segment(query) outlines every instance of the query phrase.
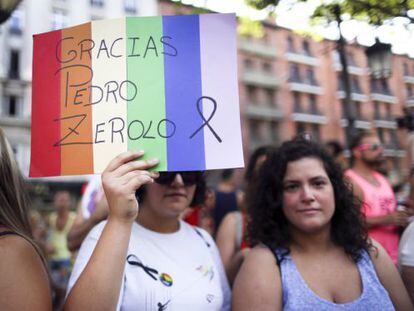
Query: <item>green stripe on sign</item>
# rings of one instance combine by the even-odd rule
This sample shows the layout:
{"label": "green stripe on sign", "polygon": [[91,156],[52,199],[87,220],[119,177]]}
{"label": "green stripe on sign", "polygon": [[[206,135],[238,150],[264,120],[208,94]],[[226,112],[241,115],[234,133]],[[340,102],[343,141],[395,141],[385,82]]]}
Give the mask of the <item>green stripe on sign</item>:
{"label": "green stripe on sign", "polygon": [[165,118],[164,58],[161,38],[163,34],[162,17],[151,17],[141,18],[126,17],[127,55],[127,79],[133,83],[128,83],[128,99],[133,99],[128,102],[127,115],[128,145],[128,150],[144,150],[145,154],[143,158],[147,159],[155,157],[159,159],[160,163],[154,170],[167,171],[167,160],[166,139],[161,137],[165,135],[165,122],[161,121]]}

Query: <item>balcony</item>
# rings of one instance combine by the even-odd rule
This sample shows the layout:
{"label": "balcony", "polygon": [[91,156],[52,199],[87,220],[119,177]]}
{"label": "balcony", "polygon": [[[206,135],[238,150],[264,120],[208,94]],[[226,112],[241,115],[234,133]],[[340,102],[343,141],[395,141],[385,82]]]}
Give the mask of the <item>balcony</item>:
{"label": "balcony", "polygon": [[299,108],[301,107],[296,106],[293,113],[292,114],[292,120],[296,122],[302,122],[318,124],[322,124],[322,125],[327,123],[327,117],[322,114],[319,110],[315,109],[310,109],[306,110]]}
{"label": "balcony", "polygon": [[406,101],[406,106],[409,107],[414,107],[414,97],[410,96],[412,97],[409,97]]}
{"label": "balcony", "polygon": [[6,116],[0,115],[0,126],[3,127],[10,127],[25,128],[30,129],[31,125],[31,122],[30,117],[8,116]]}
{"label": "balcony", "polygon": [[397,123],[392,116],[382,116],[377,113],[377,114],[374,115],[374,126],[378,128],[395,129],[397,128]]}
{"label": "balcony", "polygon": [[299,53],[292,51],[288,51],[285,55],[286,59],[291,62],[309,65],[312,66],[316,66],[320,65],[320,61],[316,57],[304,54]]}
{"label": "balcony", "polygon": [[257,42],[250,40],[244,39],[240,39],[239,44],[239,49],[245,52],[249,53],[268,58],[275,58],[277,55],[276,48],[273,46],[262,43]]}
{"label": "balcony", "polygon": [[404,75],[403,79],[405,83],[407,83],[414,84],[414,76],[412,76]]}
{"label": "balcony", "polygon": [[316,81],[305,81],[299,78],[292,77],[289,81],[290,90],[293,91],[299,92],[308,93],[316,95],[322,95],[323,93],[323,88],[318,85],[317,85]]}
{"label": "balcony", "polygon": [[[348,65],[348,73],[354,75],[364,75],[368,74],[369,71],[368,68],[357,67],[357,66],[352,65]],[[342,71],[342,66],[339,62],[335,62],[333,66],[334,66],[335,71]]]}
{"label": "balcony", "polygon": [[400,146],[396,143],[389,143],[384,145],[384,149],[383,154],[385,157],[405,157],[406,155],[406,151],[400,149]]}
{"label": "balcony", "polygon": [[[354,124],[355,128],[360,129],[369,130],[373,127],[372,126],[371,122],[361,117],[356,117],[355,123]],[[343,117],[340,121],[341,126],[343,127],[347,127],[349,124],[348,120],[344,118]]]}
{"label": "balcony", "polygon": [[255,119],[277,121],[283,118],[283,112],[279,109],[275,107],[273,107],[269,105],[262,104],[248,103],[247,107],[245,112],[247,117]]}
{"label": "balcony", "polygon": [[279,81],[274,74],[267,73],[263,71],[253,70],[246,70],[244,73],[242,78],[244,83],[268,88],[277,88],[279,84]]}
{"label": "balcony", "polygon": [[384,102],[392,104],[396,104],[397,100],[398,99],[394,96],[390,94],[380,93],[375,92],[371,92],[371,96],[370,97],[372,101],[375,101]]}
{"label": "balcony", "polygon": [[[351,100],[354,101],[364,102],[368,101],[369,97],[367,95],[359,93],[357,93],[354,91],[355,92],[351,92]],[[344,99],[345,97],[345,93],[343,90],[339,90],[338,92],[337,90],[337,98],[340,99]]]}

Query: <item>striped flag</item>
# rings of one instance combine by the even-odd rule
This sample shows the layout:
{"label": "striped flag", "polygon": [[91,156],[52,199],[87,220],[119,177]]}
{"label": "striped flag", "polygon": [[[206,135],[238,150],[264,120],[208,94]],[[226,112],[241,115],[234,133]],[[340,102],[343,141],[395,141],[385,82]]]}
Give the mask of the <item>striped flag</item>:
{"label": "striped flag", "polygon": [[161,162],[155,169],[161,171],[185,171],[243,167],[243,161],[238,94],[237,65],[236,23],[234,14],[205,14],[201,15],[142,17],[127,17],[122,19],[94,21],[73,27],[41,34],[34,35],[32,102],[32,132],[30,177],[101,173],[112,158],[127,150],[145,150],[145,158],[157,157]]}

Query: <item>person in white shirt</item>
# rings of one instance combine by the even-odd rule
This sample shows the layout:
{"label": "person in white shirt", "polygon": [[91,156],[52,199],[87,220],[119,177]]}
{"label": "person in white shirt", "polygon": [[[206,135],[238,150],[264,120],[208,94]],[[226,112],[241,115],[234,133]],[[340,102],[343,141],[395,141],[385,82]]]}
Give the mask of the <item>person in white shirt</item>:
{"label": "person in white shirt", "polygon": [[108,220],[100,223],[90,232],[80,248],[69,283],[65,310],[87,310],[91,308],[99,310],[188,310],[230,310],[231,295],[227,279],[215,244],[211,237],[203,230],[189,225],[180,220],[180,215],[187,207],[200,203],[204,196],[205,183],[202,172],[170,172],[160,173],[147,171],[159,164],[157,159],[133,161],[142,156],[143,152],[126,152],[112,160],[102,175],[102,183],[109,207]]}

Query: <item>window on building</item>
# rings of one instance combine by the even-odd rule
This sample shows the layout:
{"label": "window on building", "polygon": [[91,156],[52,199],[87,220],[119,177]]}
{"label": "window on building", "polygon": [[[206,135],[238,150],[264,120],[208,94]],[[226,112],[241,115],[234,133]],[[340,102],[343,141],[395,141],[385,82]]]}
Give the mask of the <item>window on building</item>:
{"label": "window on building", "polygon": [[344,91],[344,86],[342,78],[342,74],[340,72],[337,77],[337,82],[338,88],[337,86],[338,91]]}
{"label": "window on building", "polygon": [[271,73],[272,71],[272,67],[271,63],[265,62],[262,64],[262,68],[264,72]]}
{"label": "window on building", "polygon": [[308,55],[309,56],[313,55],[311,54],[310,45],[308,41],[306,40],[304,40],[303,43],[303,50],[304,54]]}
{"label": "window on building", "polygon": [[296,134],[299,135],[305,132],[306,132],[306,130],[305,123],[300,122],[296,122]]}
{"label": "window on building", "polygon": [[412,97],[413,93],[412,92],[412,88],[410,84],[406,84],[406,90],[407,98],[408,98]]}
{"label": "window on building", "polygon": [[23,30],[24,24],[24,15],[23,11],[19,10],[15,10],[11,15],[10,19],[9,20],[9,33],[13,35],[21,35]]}
{"label": "window on building", "polygon": [[307,68],[306,71],[307,82],[312,85],[317,85],[317,84],[313,68]]}
{"label": "window on building", "polygon": [[370,80],[371,92],[374,93],[379,93],[379,86],[376,79],[372,79]]}
{"label": "window on building", "polygon": [[364,118],[362,112],[362,106],[360,102],[357,102],[353,101],[355,109],[356,117],[359,120],[364,120]]}
{"label": "window on building", "polygon": [[378,120],[381,119],[380,108],[380,103],[376,101],[374,103],[374,119]]}
{"label": "window on building", "polygon": [[299,93],[297,92],[293,92],[294,111],[294,112],[299,113],[303,112],[301,101],[301,97]]}
{"label": "window on building", "polygon": [[311,129],[312,136],[313,140],[320,141],[320,126],[317,124],[312,124]]}
{"label": "window on building", "polygon": [[257,144],[261,142],[262,140],[260,126],[260,121],[256,120],[250,120],[249,125],[249,131],[250,141],[253,143]]}
{"label": "window on building", "polygon": [[410,75],[409,71],[409,67],[407,63],[403,63],[403,70],[404,76],[408,76]]}
{"label": "window on building", "polygon": [[348,52],[346,55],[347,59],[347,65],[350,66],[356,66],[356,60],[355,62],[354,54],[352,52]]}
{"label": "window on building", "polygon": [[351,82],[351,91],[354,93],[362,94],[362,92],[359,81],[358,77],[354,77],[356,76],[352,77]]}
{"label": "window on building", "polygon": [[390,88],[389,90],[388,80],[386,79],[381,79],[380,81],[382,92],[382,93],[390,95],[391,93]]}
{"label": "window on building", "polygon": [[289,72],[290,76],[289,80],[295,82],[301,82],[300,74],[298,65],[296,64],[291,64],[289,68],[290,74]]}
{"label": "window on building", "polygon": [[58,9],[54,8],[56,9],[53,9],[52,18],[52,24],[51,26],[53,30],[65,28],[68,24],[68,20],[66,12],[64,10]]}
{"label": "window on building", "polygon": [[91,6],[99,7],[103,7],[104,5],[104,0],[90,0]]}
{"label": "window on building", "polygon": [[247,88],[247,95],[249,103],[251,103],[253,104],[258,102],[258,96],[257,87],[250,85],[248,85]]}
{"label": "window on building", "polygon": [[19,51],[15,50],[11,50],[10,53],[9,73],[9,78],[12,79],[19,79],[20,75],[19,76],[20,59],[20,55]]}
{"label": "window on building", "polygon": [[124,0],[124,8],[125,12],[132,14],[136,14],[137,12],[136,0]]}
{"label": "window on building", "polygon": [[271,122],[270,127],[270,137],[271,141],[270,143],[274,145],[278,144],[279,140],[279,132],[278,123],[276,122]]}
{"label": "window on building", "polygon": [[390,105],[386,105],[386,119],[390,121],[392,120],[392,116],[391,107]]}
{"label": "window on building", "polygon": [[253,67],[253,61],[250,59],[245,59],[244,62],[244,68],[247,69],[252,69]]}
{"label": "window on building", "polygon": [[275,94],[275,90],[271,89],[266,89],[264,90],[266,99],[265,100],[267,105],[272,106],[276,106]]}
{"label": "window on building", "polygon": [[385,143],[384,136],[384,132],[383,128],[377,128],[377,133],[380,140],[383,145]]}
{"label": "window on building", "polygon": [[317,107],[317,103],[316,96],[312,94],[310,95],[309,96],[309,107],[310,113],[315,114],[319,114],[319,112]]}
{"label": "window on building", "polygon": [[290,36],[288,36],[287,40],[288,48],[288,52],[295,52],[294,42],[292,37]]}
{"label": "window on building", "polygon": [[2,115],[9,117],[15,117],[20,116],[21,112],[21,110],[19,104],[20,103],[19,99],[15,96],[11,95],[12,96],[6,96],[5,99],[2,111]]}
{"label": "window on building", "polygon": [[399,149],[400,147],[398,142],[396,130],[391,130],[391,143],[393,144],[394,148]]}

